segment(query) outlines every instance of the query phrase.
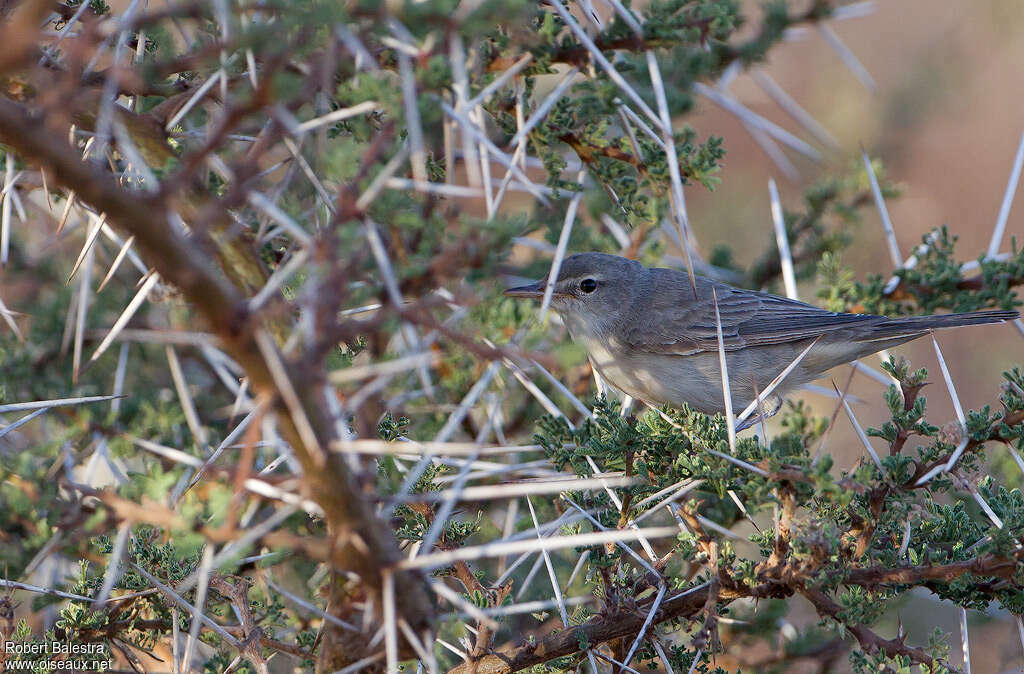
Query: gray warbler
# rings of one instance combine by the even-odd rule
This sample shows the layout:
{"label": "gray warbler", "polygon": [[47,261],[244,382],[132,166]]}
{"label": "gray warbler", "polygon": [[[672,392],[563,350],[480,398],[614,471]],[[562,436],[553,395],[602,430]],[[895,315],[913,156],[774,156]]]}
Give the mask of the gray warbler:
{"label": "gray warbler", "polygon": [[[613,255],[590,252],[566,257],[553,284],[551,307],[560,314],[573,339],[584,348],[593,367],[608,383],[634,398],[654,405],[687,406],[710,415],[725,411],[715,306],[717,300],[733,408],[737,412],[755,400],[755,390],[761,391],[813,343],[812,347],[778,387],[762,408],[762,414],[773,414],[781,404],[781,395],[814,380],[833,367],[926,335],[933,329],[1003,322],[1019,317],[1018,311],[988,311],[928,316],[891,318],[887,316],[831,312],[805,303],[762,292],[740,289],[697,275],[695,290],[687,273],[665,268],[646,268],[639,262]],[[509,297],[542,298],[549,279],[504,291]]]}

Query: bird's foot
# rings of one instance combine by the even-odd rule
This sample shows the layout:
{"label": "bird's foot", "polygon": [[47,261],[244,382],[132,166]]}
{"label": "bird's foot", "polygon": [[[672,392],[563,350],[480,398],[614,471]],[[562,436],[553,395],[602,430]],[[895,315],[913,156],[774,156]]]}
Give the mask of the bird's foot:
{"label": "bird's foot", "polygon": [[775,415],[780,411],[784,401],[781,396],[773,395],[761,401],[761,407],[758,413],[753,414],[735,427],[737,432],[744,430],[762,422]]}

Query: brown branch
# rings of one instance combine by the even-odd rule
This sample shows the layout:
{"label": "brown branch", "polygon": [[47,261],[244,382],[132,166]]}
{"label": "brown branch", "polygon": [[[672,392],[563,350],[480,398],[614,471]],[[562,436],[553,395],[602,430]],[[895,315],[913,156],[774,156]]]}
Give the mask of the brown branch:
{"label": "brown branch", "polygon": [[[985,443],[991,441],[1004,441],[999,432],[1002,425],[1014,426],[1024,422],[1024,409],[1013,413],[1005,412],[1000,422],[994,425],[989,435],[980,440],[971,438],[963,451],[964,455],[979,448]],[[917,485],[918,480],[936,467],[949,461],[951,454],[929,463],[918,464],[914,474],[902,485],[902,489],[911,490],[926,487],[928,483]]]}
{"label": "brown branch", "polygon": [[[814,588],[804,588],[801,592],[815,607],[820,615],[830,617],[843,624],[850,633],[854,635],[861,647],[866,653],[871,654],[882,652],[891,657],[896,656],[906,657],[916,664],[928,665],[933,668],[938,661],[922,649],[905,645],[905,637],[888,640],[882,638],[863,625],[852,625],[845,622],[840,616],[842,607],[831,599],[823,592]],[[944,666],[949,667],[948,663],[940,663]]]}
{"label": "brown branch", "polygon": [[[595,44],[602,53],[621,50],[640,52],[663,48],[670,48],[684,44],[680,41],[670,39],[642,38],[632,34],[624,37],[606,38],[599,37],[595,39]],[[569,43],[544,56],[552,62],[572,64],[584,68],[590,63],[591,51],[582,43]],[[514,57],[500,56],[487,63],[487,72],[498,72],[508,69],[515,61]],[[700,30],[703,37],[712,22],[712,18],[698,18],[689,22],[688,27]]]}
{"label": "brown branch", "polygon": [[[455,575],[469,593],[478,592],[487,597],[488,605],[492,607],[500,606],[508,596],[513,586],[513,581],[509,580],[505,585],[495,589],[488,589],[477,579],[469,565],[462,561],[455,563]],[[476,666],[480,661],[490,651],[495,632],[487,623],[477,621],[476,636],[472,649],[469,654],[470,674],[476,674]]]}
{"label": "brown branch", "polygon": [[[905,284],[901,278],[899,284],[890,292],[884,295],[888,299],[897,301],[904,300],[916,300],[918,295],[933,295],[941,290],[924,284]],[[977,275],[960,279],[954,286],[955,290],[968,291],[977,291],[983,289],[987,283],[984,275]],[[1024,277],[1010,274],[1000,274],[988,282],[1000,283],[1004,282],[1009,286],[1016,286],[1024,284]]]}
{"label": "brown branch", "polygon": [[972,559],[940,565],[923,565],[900,568],[873,567],[848,570],[844,580],[845,584],[869,587],[886,584],[917,585],[933,582],[951,582],[968,573],[981,577],[989,576],[1011,578],[1017,566],[1017,559],[990,555],[986,555]]}
{"label": "brown branch", "polygon": [[868,552],[886,499],[889,493],[888,485],[884,485],[870,491],[867,497],[867,503],[871,518],[863,521],[855,540],[853,555],[853,559],[860,559]]}
{"label": "brown branch", "polygon": [[[579,652],[583,643],[593,646],[636,634],[645,620],[647,603],[635,612],[614,612],[597,615],[581,625],[550,635],[533,645],[513,646],[451,669],[449,674],[504,674],[526,668],[559,657]],[[875,567],[849,570],[843,584],[870,587],[890,584],[909,585],[929,585],[935,582],[950,582],[968,573],[983,577],[1011,578],[1016,568],[1017,559],[987,555],[976,559],[935,566],[924,565],[902,568]],[[821,615],[838,619],[841,607],[819,590],[802,587],[803,580],[814,573],[813,569],[795,569],[784,563],[779,567],[764,569],[759,574],[760,580],[771,579],[753,587],[737,584],[721,573],[716,576],[723,581],[718,589],[717,603],[728,603],[739,597],[785,597],[799,590],[818,608]],[[707,611],[714,589],[710,584],[694,592],[666,600],[654,617],[652,625],[678,618],[693,618]],[[862,648],[869,653],[881,651],[891,655],[904,655],[919,663],[930,663],[934,661],[924,650],[908,646],[901,639],[884,640],[862,625],[847,625],[847,629],[856,636]]]}
{"label": "brown branch", "polygon": [[[254,391],[274,401],[283,434],[303,468],[303,485],[308,495],[324,509],[332,551],[342,567],[358,574],[373,591],[380,592],[383,582],[381,571],[394,566],[401,557],[389,527],[377,517],[371,504],[363,498],[342,456],[325,452],[335,435],[333,420],[324,408],[319,386],[309,381],[298,381],[285,363],[282,374],[276,364],[284,359],[258,340],[261,330],[248,311],[246,301],[213,263],[208,254],[180,232],[163,201],[124,189],[110,176],[81,161],[79,152],[64,140],[63,134],[46,131],[45,120],[10,100],[0,99],[0,138],[26,160],[44,167],[57,185],[76,192],[79,199],[106,214],[109,222],[134,237],[140,254],[170,283],[175,286],[221,339],[227,352],[246,371]],[[395,572],[397,610],[418,633],[432,623],[433,610],[420,575],[406,571]],[[335,646],[347,637],[339,631],[326,628],[320,667],[332,671],[339,668]],[[290,411],[278,389],[281,383],[291,387],[294,398]],[[294,411],[313,432],[313,436],[299,432]]]}
{"label": "brown branch", "polygon": [[577,134],[566,132],[558,135],[558,139],[570,146],[581,161],[589,165],[595,164],[598,157],[605,157],[630,164],[642,175],[647,176],[648,172],[645,163],[638,157],[611,145],[599,146],[584,142]]}
{"label": "brown branch", "polygon": [[263,636],[262,629],[257,626],[253,617],[248,597],[249,581],[244,578],[237,578],[234,583],[228,581],[224,576],[214,575],[210,580],[210,587],[228,599],[235,607],[240,618],[242,631],[241,650],[241,655],[247,659],[260,674],[268,674],[267,662],[260,651],[261,640]]}
{"label": "brown branch", "polygon": [[[474,663],[465,663],[450,670],[449,674],[469,674],[474,666],[477,674],[508,674],[559,657],[579,652],[583,642],[593,646],[615,639],[637,634],[648,615],[642,606],[637,611],[612,615],[597,615],[580,625],[569,628],[539,640],[534,644],[511,648],[487,655]],[[704,607],[708,597],[707,587],[664,600],[653,620],[654,624],[675,618],[687,618],[698,614]],[[726,589],[720,595],[720,599],[731,600],[739,596]]]}
{"label": "brown branch", "polygon": [[693,639],[693,644],[696,648],[703,649],[707,648],[709,643],[714,643],[718,623],[717,606],[721,588],[718,565],[718,546],[716,541],[712,541],[709,545],[709,557],[708,566],[710,579],[706,600],[702,610],[704,614],[704,625]]}
{"label": "brown branch", "polygon": [[[158,619],[141,619],[133,616],[128,620],[120,620],[109,622],[101,628],[90,628],[79,630],[76,634],[85,641],[100,641],[114,638],[130,630],[147,631],[172,632],[172,626],[169,621]],[[261,632],[260,637],[260,646],[291,655],[298,658],[307,659],[315,658],[314,654],[297,646],[274,639]],[[243,627],[236,625],[221,625],[222,629],[233,636],[244,638],[246,633]],[[216,634],[216,630],[204,623],[200,625],[201,632]]]}
{"label": "brown branch", "polygon": [[778,527],[772,553],[767,563],[770,566],[777,566],[782,564],[789,552],[792,533],[792,525],[796,507],[796,495],[792,485],[784,484],[778,488],[778,496],[780,503]]}

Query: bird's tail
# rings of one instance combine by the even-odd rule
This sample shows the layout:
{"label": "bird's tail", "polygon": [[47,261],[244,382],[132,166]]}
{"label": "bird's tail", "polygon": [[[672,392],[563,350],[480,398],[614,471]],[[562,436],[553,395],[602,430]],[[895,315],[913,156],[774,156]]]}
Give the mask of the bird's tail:
{"label": "bird's tail", "polygon": [[890,318],[874,325],[870,333],[866,335],[864,341],[875,341],[897,339],[901,338],[910,339],[921,336],[931,330],[973,325],[978,325],[996,323],[1017,319],[1020,315],[1018,311],[979,311],[974,312],[913,317]]}

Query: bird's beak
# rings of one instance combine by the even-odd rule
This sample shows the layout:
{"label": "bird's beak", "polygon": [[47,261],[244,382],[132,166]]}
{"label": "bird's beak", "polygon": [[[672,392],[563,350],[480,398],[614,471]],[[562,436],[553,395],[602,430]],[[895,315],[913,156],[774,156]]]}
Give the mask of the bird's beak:
{"label": "bird's beak", "polygon": [[527,285],[516,287],[505,290],[503,294],[508,297],[527,298],[542,298],[546,287],[546,281],[538,281]]}

